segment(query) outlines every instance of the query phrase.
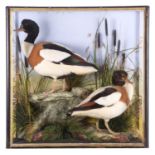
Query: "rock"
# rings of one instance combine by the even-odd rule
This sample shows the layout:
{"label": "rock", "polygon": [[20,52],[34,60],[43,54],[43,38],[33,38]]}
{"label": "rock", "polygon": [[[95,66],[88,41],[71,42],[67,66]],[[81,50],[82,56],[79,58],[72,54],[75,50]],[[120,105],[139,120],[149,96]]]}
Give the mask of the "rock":
{"label": "rock", "polygon": [[63,99],[68,100],[72,98],[73,97],[73,93],[69,92],[58,92],[56,93],[45,94],[45,93],[34,94],[30,96],[29,101],[32,103],[39,103],[37,104],[41,105],[46,102],[51,101],[57,101]]}
{"label": "rock", "polygon": [[60,123],[66,119],[66,115],[69,109],[70,109],[77,105],[82,101],[84,96],[86,97],[87,96],[90,94],[90,90],[84,88],[76,87],[77,88],[72,88],[72,91],[70,92],[64,92],[60,91],[55,93],[46,94],[44,93],[34,94],[29,97],[29,100],[32,106],[33,107],[38,108],[40,112],[38,116],[33,123],[33,126],[29,132],[30,136],[31,135],[42,127],[50,123],[59,122],[61,122]]}
{"label": "rock", "polygon": [[73,89],[72,87],[72,93],[75,97],[76,96],[83,98],[86,98],[92,91],[85,88],[78,87],[74,87]]}

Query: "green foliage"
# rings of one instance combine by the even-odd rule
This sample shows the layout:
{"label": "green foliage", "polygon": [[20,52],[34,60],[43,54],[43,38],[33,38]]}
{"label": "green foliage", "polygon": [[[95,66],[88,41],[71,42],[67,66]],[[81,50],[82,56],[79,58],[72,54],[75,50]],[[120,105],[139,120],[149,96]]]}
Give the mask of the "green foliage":
{"label": "green foliage", "polygon": [[32,119],[31,114],[31,109],[30,104],[28,99],[29,91],[29,78],[28,74],[29,74],[23,64],[22,63],[20,70],[22,72],[17,74],[15,84],[16,82],[15,90],[15,94],[16,104],[14,106],[14,115],[13,117],[15,126],[14,124],[14,129],[16,137],[17,136],[21,134],[19,133],[22,133],[26,126],[30,123]]}
{"label": "green foliage", "polygon": [[48,79],[46,82],[45,78],[40,78],[36,84],[35,88],[33,89],[30,87],[34,84],[31,84],[35,82],[31,78],[31,71],[32,70],[28,71],[28,68],[25,67],[23,63],[21,63],[20,68],[20,73],[16,75],[16,79],[15,84],[16,82],[15,91],[15,95],[16,103],[14,106],[14,114],[13,119],[14,125],[14,131],[13,135],[16,136],[13,138],[17,138],[21,137],[27,140],[29,140],[29,138],[26,132],[30,132],[28,130],[32,128],[34,118],[38,115],[39,111],[39,109],[36,110],[34,107],[32,107],[29,101],[29,96],[31,91],[31,93],[36,93],[46,89],[48,81]]}
{"label": "green foliage", "polygon": [[76,134],[84,133],[84,129],[81,128],[83,128],[81,123],[80,122],[80,121],[73,119],[67,119],[62,122],[56,122],[53,124],[51,124],[45,127],[43,131],[43,140],[47,142],[61,141],[70,140],[74,140]]}
{"label": "green foliage", "polygon": [[101,142],[101,139],[97,138],[99,137],[94,136],[94,132],[97,130],[93,127],[90,131],[88,130],[91,125],[92,124],[86,125],[83,121],[76,119],[78,118],[69,118],[71,119],[64,120],[64,121],[60,123],[56,122],[47,126],[42,130],[43,134],[43,141],[46,142]]}

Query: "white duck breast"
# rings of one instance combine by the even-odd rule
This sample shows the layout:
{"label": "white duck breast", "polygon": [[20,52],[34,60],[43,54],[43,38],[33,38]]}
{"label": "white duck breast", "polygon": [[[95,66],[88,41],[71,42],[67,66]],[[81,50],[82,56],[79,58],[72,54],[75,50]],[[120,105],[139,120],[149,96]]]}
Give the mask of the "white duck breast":
{"label": "white duck breast", "polygon": [[32,43],[29,43],[24,41],[21,45],[21,48],[24,53],[26,57],[30,57],[28,56],[30,55],[32,50],[34,46]]}
{"label": "white duck breast", "polygon": [[71,54],[61,51],[52,49],[44,49],[40,51],[40,56],[41,56],[46,60],[52,62],[60,62],[65,59],[71,56]]}
{"label": "white duck breast", "polygon": [[[124,87],[127,91],[128,92],[128,96],[130,100],[131,101],[134,93],[134,89],[133,84],[129,83],[127,84],[125,84]],[[129,103],[131,104],[132,102]]]}

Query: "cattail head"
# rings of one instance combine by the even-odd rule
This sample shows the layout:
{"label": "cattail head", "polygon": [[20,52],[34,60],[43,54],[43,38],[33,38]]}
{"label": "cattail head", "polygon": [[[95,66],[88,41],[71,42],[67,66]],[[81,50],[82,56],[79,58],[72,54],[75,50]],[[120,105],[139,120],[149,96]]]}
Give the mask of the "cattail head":
{"label": "cattail head", "polygon": [[26,57],[24,56],[25,67],[28,68],[28,61]]}
{"label": "cattail head", "polygon": [[119,40],[118,39],[117,50],[117,56],[119,56],[120,50],[121,41]]}
{"label": "cattail head", "polygon": [[123,53],[122,56],[122,65],[124,65],[125,61],[125,53]]}
{"label": "cattail head", "polygon": [[112,34],[113,36],[113,45],[115,48],[116,44],[116,39],[117,35],[116,37],[117,33],[116,35],[116,30],[113,30]]}
{"label": "cattail head", "polygon": [[108,22],[106,18],[105,20],[105,33],[107,37],[108,35]]}
{"label": "cattail head", "polygon": [[101,35],[99,31],[97,34],[97,45],[99,49],[101,46]]}

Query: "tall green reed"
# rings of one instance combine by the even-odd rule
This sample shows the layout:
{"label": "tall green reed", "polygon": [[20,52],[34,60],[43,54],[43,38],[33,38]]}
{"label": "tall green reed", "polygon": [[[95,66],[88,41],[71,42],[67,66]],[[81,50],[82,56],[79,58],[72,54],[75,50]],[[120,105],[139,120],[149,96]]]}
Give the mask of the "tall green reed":
{"label": "tall green reed", "polygon": [[[29,96],[33,93],[42,92],[40,91],[45,90],[48,85],[47,83],[49,82],[49,81],[42,77],[37,80],[32,79],[32,69],[31,71],[28,67],[28,64],[25,65],[25,60],[26,62],[25,58],[24,61],[20,61],[19,66],[18,74],[16,74],[16,78],[15,83],[16,83],[15,88],[15,92],[16,104],[15,106],[13,120],[14,118],[14,130],[16,134],[15,138],[21,138],[27,140],[29,140],[29,138],[27,134],[33,124],[33,122],[35,118],[35,114],[33,109],[29,100]],[[31,87],[34,85],[34,88]],[[34,84],[35,82],[35,86]]]}
{"label": "tall green reed", "polygon": [[[110,32],[108,25],[108,19],[106,18],[102,18],[100,22],[99,22],[95,32],[95,37],[93,55],[93,63],[99,68],[99,72],[95,74],[95,85],[96,89],[102,86],[110,85],[111,83],[111,78],[114,71],[114,70],[121,69],[125,70],[126,59],[128,59],[129,55],[133,53],[133,52],[137,52],[139,48],[139,46],[135,47],[136,48],[125,49],[121,49],[121,40],[120,40],[116,29],[111,30],[112,34],[111,39],[112,37],[112,47],[109,47],[109,40],[108,40]],[[104,59],[102,59],[102,63],[98,65],[98,61],[97,56],[99,52],[99,51],[103,53],[104,53]],[[103,23],[104,23],[104,25],[105,31],[103,32],[100,31],[100,28]],[[105,35],[105,43],[102,43],[102,37],[104,33]],[[129,50],[132,52],[126,53]],[[104,44],[104,46],[100,46],[103,44]]]}

